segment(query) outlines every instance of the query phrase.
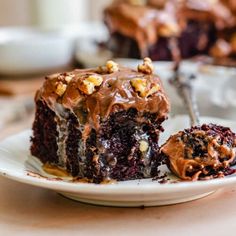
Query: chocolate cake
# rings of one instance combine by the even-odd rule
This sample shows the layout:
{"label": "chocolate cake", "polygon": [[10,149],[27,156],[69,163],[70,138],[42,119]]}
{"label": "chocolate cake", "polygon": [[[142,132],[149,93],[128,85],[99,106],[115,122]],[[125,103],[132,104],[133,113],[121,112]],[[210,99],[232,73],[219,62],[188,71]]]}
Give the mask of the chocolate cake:
{"label": "chocolate cake", "polygon": [[206,0],[202,1],[196,0],[185,0],[181,1],[177,0],[115,0],[112,4],[105,9],[104,16],[105,22],[110,32],[110,38],[107,44],[109,49],[113,52],[116,57],[140,58],[148,56],[153,60],[176,60],[176,58],[189,58],[201,54],[205,54],[210,55],[216,58],[223,57],[235,57],[236,53],[236,10],[234,0],[214,0],[216,1]]}
{"label": "chocolate cake", "polygon": [[169,110],[169,103],[158,76],[154,75],[152,63],[149,58],[145,58],[143,64],[139,65],[137,71],[119,65],[112,61],[108,61],[105,66],[93,69],[77,69],[71,72],[51,75],[47,77],[43,85],[38,91],[35,98],[36,108],[35,119],[33,125],[33,135],[31,139],[31,153],[45,164],[57,167],[66,171],[74,177],[85,178],[92,182],[97,183],[111,179],[118,180],[127,180],[151,177],[155,170],[161,162],[160,156],[158,154],[159,148],[158,144],[159,134],[163,130],[162,123],[167,117]]}
{"label": "chocolate cake", "polygon": [[187,180],[210,179],[234,173],[234,170],[230,168],[236,162],[236,135],[228,128],[212,124],[206,125],[205,124],[201,126],[197,126],[181,131],[176,134],[171,136],[161,148],[161,153],[167,159],[167,164],[172,171],[175,174],[182,179]]}

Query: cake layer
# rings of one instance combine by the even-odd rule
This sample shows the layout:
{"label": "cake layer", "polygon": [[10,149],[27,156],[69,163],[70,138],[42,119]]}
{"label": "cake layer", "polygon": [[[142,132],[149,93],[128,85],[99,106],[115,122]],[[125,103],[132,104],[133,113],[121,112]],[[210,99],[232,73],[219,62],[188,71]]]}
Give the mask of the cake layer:
{"label": "cake layer", "polygon": [[44,163],[48,163],[65,169],[74,176],[81,178],[87,178],[94,182],[99,182],[109,179],[123,180],[150,177],[152,169],[156,168],[161,162],[157,154],[159,149],[158,142],[159,134],[162,130],[161,124],[167,117],[169,109],[169,103],[158,76],[152,74],[153,68],[150,59],[145,59],[143,64],[138,66],[138,71],[122,67],[111,61],[107,62],[106,66],[94,69],[78,70],[67,73],[57,74],[47,77],[43,86],[36,94],[36,114],[33,129],[31,152]]}

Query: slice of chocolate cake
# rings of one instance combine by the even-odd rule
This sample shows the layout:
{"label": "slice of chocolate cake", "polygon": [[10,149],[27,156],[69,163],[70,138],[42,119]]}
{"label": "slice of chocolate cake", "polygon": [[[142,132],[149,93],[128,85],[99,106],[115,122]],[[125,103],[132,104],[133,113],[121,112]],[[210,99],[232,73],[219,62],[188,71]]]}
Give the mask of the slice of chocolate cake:
{"label": "slice of chocolate cake", "polygon": [[45,163],[64,169],[73,176],[80,178],[86,178],[90,181],[97,183],[111,179],[120,180],[127,180],[152,177],[151,170],[155,170],[161,162],[158,154],[159,148],[158,144],[159,134],[163,129],[161,125],[166,118],[169,111],[169,103],[158,76],[154,75],[151,59],[145,58],[143,64],[138,66],[138,70],[134,70],[120,66],[112,61],[108,61],[105,66],[94,69],[78,69],[68,73],[56,74],[47,77],[41,89],[37,92],[35,100],[36,104],[36,112],[33,130],[31,153]]}

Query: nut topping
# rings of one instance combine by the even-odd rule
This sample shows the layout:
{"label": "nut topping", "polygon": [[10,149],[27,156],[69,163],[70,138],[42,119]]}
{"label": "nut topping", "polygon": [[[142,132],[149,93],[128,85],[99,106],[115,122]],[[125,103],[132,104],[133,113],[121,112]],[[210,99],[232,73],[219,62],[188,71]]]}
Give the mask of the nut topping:
{"label": "nut topping", "polygon": [[58,78],[61,74],[60,73],[57,73],[50,75],[45,78],[47,79],[54,79]]}
{"label": "nut topping", "polygon": [[145,59],[144,57],[143,64],[138,65],[138,72],[140,72],[146,74],[152,74],[154,70],[153,63],[152,65],[152,60],[150,58],[146,57]]}
{"label": "nut topping", "polygon": [[84,93],[88,95],[90,95],[95,91],[95,87],[101,85],[103,81],[103,78],[101,76],[94,74],[96,75],[91,75],[87,78],[82,81],[79,85],[78,88]]}
{"label": "nut topping", "polygon": [[118,71],[119,69],[119,67],[117,63],[111,60],[110,60],[108,61],[107,61],[105,66],[99,66],[96,71],[96,72],[100,74],[104,74],[108,73],[110,74]]}
{"label": "nut topping", "polygon": [[72,79],[74,76],[72,75],[66,75],[68,76],[64,76],[66,77],[64,78],[67,83],[69,83]]}
{"label": "nut topping", "polygon": [[147,83],[146,79],[140,78],[135,78],[131,80],[131,84],[135,91],[138,92],[141,97],[146,97],[146,93],[147,93],[146,91]]}
{"label": "nut topping", "polygon": [[68,85],[61,83],[63,82],[59,82],[57,85],[56,90],[57,91],[55,91],[57,95],[61,96],[65,93],[67,86]]}
{"label": "nut topping", "polygon": [[159,91],[160,89],[160,88],[159,84],[155,84],[152,88],[151,86],[151,89],[148,91],[146,96],[148,97],[149,96]]}
{"label": "nut topping", "polygon": [[159,84],[154,84],[149,90],[147,87],[147,80],[142,78],[135,78],[131,80],[131,84],[135,91],[138,92],[141,97],[147,97],[155,93],[160,90],[160,88]]}
{"label": "nut topping", "polygon": [[102,76],[94,74],[95,75],[90,75],[86,80],[92,83],[96,86],[100,86],[102,84],[103,80]]}
{"label": "nut topping", "polygon": [[86,80],[83,80],[85,81],[81,81],[83,82],[78,86],[81,91],[85,94],[90,95],[95,91],[95,85],[92,83]]}
{"label": "nut topping", "polygon": [[106,67],[108,73],[113,73],[118,71],[119,69],[118,64],[111,60],[109,60],[108,62],[107,60]]}

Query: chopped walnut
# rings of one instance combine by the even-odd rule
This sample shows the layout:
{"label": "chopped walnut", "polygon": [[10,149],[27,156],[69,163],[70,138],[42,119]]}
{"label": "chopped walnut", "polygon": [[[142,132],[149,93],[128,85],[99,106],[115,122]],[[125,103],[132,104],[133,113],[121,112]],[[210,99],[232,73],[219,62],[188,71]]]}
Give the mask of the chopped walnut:
{"label": "chopped walnut", "polygon": [[100,86],[102,84],[103,80],[102,76],[94,74],[95,75],[90,75],[86,80],[92,83],[96,86]]}
{"label": "chopped walnut", "polygon": [[119,69],[118,64],[111,60],[109,60],[108,62],[107,60],[106,66],[108,74],[109,73],[113,73],[118,71]]}
{"label": "chopped walnut", "polygon": [[61,96],[65,93],[67,86],[68,85],[61,83],[63,82],[59,82],[56,87],[56,91],[55,91],[57,95]]}
{"label": "chopped walnut", "polygon": [[78,88],[84,93],[88,95],[90,95],[95,91],[95,87],[98,86],[100,86],[102,84],[103,80],[102,76],[98,75],[94,74],[96,75],[91,75],[85,79],[79,84]]}
{"label": "chopped walnut", "polygon": [[95,90],[95,85],[92,83],[86,80],[85,80],[81,82],[78,87],[84,94],[91,95]]}
{"label": "chopped walnut", "polygon": [[160,89],[160,85],[159,84],[155,84],[152,88],[151,86],[151,89],[148,91],[146,96],[148,97],[149,96],[159,91]]}
{"label": "chopped walnut", "polygon": [[99,66],[96,71],[96,72],[100,74],[104,74],[108,73],[110,74],[118,71],[119,69],[119,68],[118,64],[111,60],[110,60],[108,61],[107,61],[105,66]]}
{"label": "chopped walnut", "polygon": [[142,78],[134,78],[131,80],[131,84],[135,91],[138,92],[141,97],[146,97],[146,96],[147,80]]}
{"label": "chopped walnut", "polygon": [[50,75],[45,78],[47,79],[54,79],[58,78],[61,74],[60,73],[57,73]]}
{"label": "chopped walnut", "polygon": [[96,71],[98,74],[103,74],[107,73],[107,69],[106,66],[99,66]]}
{"label": "chopped walnut", "polygon": [[153,63],[152,65],[152,60],[150,58],[146,57],[145,59],[144,57],[143,64],[138,65],[138,72],[141,72],[145,74],[152,74],[154,70]]}
{"label": "chopped walnut", "polygon": [[69,83],[72,79],[74,76],[72,75],[66,75],[68,76],[64,76],[66,77],[64,78],[67,83]]}
{"label": "chopped walnut", "polygon": [[147,97],[155,93],[160,90],[160,88],[159,84],[154,84],[149,90],[147,87],[147,80],[142,78],[135,78],[131,80],[131,84],[135,91],[138,92],[141,97]]}

